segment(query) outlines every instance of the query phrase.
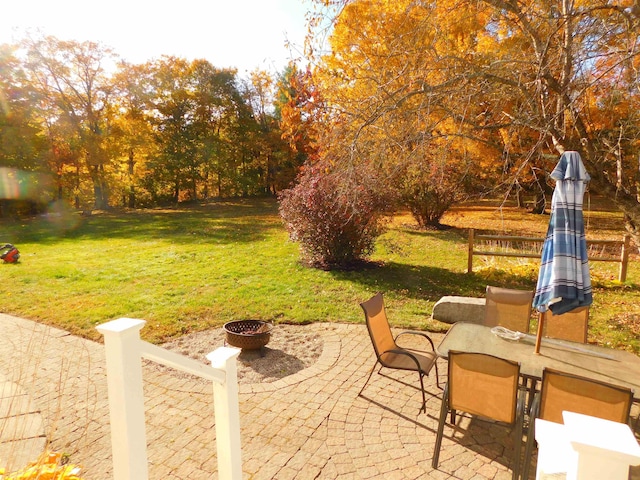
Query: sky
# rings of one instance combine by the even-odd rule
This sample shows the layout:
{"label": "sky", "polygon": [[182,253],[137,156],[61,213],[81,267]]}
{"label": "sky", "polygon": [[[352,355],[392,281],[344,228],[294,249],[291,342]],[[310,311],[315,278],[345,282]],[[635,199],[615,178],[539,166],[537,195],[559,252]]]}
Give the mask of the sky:
{"label": "sky", "polygon": [[[99,42],[113,49],[115,53],[131,63],[142,63],[164,55],[180,56],[189,60],[204,58],[217,68],[236,67],[241,76],[258,68],[273,73],[281,72],[291,58],[300,57],[306,29],[305,13],[310,8],[304,0],[112,0],[101,2],[90,0],[0,0],[0,43],[12,43],[24,37],[25,30],[52,35],[62,40],[90,41]],[[293,45],[288,48],[284,45],[287,40]]]}

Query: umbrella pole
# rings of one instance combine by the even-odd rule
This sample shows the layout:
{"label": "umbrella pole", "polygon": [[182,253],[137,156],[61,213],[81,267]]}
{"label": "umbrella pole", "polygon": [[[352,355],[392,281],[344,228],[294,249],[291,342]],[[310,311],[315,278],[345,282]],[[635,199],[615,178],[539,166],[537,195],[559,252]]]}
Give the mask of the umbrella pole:
{"label": "umbrella pole", "polygon": [[540,312],[538,312],[538,324],[537,333],[534,351],[535,354],[539,354],[542,336],[543,329],[544,315]]}

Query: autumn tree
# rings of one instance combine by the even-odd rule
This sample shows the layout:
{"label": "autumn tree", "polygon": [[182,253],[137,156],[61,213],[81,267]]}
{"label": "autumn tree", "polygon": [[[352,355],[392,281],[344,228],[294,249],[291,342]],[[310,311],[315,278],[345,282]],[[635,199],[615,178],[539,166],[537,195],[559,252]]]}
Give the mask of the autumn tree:
{"label": "autumn tree", "polygon": [[108,107],[109,113],[109,126],[111,134],[109,140],[110,146],[109,151],[113,159],[116,180],[113,190],[120,193],[121,205],[130,208],[135,208],[142,202],[149,201],[142,187],[142,180],[148,172],[147,167],[147,160],[157,155],[157,150],[153,135],[152,123],[149,106],[154,94],[150,87],[150,72],[146,65],[135,65],[121,62],[113,77],[113,97]]}
{"label": "autumn tree", "polygon": [[[637,199],[639,130],[638,103],[639,98],[637,68],[640,61],[638,29],[640,24],[640,9],[631,1],[608,2],[599,0],[575,1],[562,0],[553,2],[486,1],[484,8],[490,10],[495,33],[487,28],[482,39],[501,53],[501,68],[489,73],[489,64],[477,65],[472,71],[490,80],[491,84],[508,86],[515,105],[503,114],[502,120],[535,134],[546,152],[570,150],[579,150],[592,179],[591,184],[594,190],[613,199],[625,215],[628,228],[640,245],[640,206]],[[536,164],[547,171],[552,168],[553,162]]]}
{"label": "autumn tree", "polygon": [[318,155],[318,142],[322,121],[322,100],[314,83],[311,69],[300,70],[295,64],[290,64],[285,70],[278,80],[278,89],[274,103],[275,109],[275,116],[279,123],[282,138],[287,141],[292,151],[296,156],[296,163],[302,163],[307,160],[316,160]]}
{"label": "autumn tree", "polygon": [[291,185],[303,161],[284,136],[280,119],[280,99],[278,98],[282,88],[282,80],[273,78],[268,72],[258,70],[251,73],[244,85],[244,94],[253,114],[256,124],[256,130],[252,141],[253,171],[261,181],[260,192],[270,195],[276,195]]}
{"label": "autumn tree", "polygon": [[637,77],[640,10],[633,1],[559,0],[545,2],[512,0],[445,0],[433,3],[377,0],[319,1],[333,7],[331,52],[321,59],[316,74],[338,121],[351,124],[346,140],[356,152],[367,153],[365,145],[372,145],[390,159],[379,162],[382,168],[410,161],[415,144],[425,145],[437,137],[460,139],[474,154],[475,176],[495,185],[536,187],[540,199],[547,188],[546,175],[554,166],[560,152],[569,149],[579,150],[592,177],[592,189],[613,199],[626,216],[628,228],[640,244],[640,205],[638,201],[638,82]]}
{"label": "autumn tree", "polygon": [[240,143],[243,147],[242,154],[242,171],[245,188],[251,187],[258,190],[264,194],[273,194],[275,189],[274,183],[278,151],[278,133],[274,131],[276,126],[270,108],[272,104],[273,90],[273,79],[266,71],[254,70],[242,83],[242,90],[243,96],[252,113],[252,119],[256,122],[252,126],[244,130],[244,141]]}
{"label": "autumn tree", "polygon": [[47,102],[49,110],[49,122],[59,119],[70,127],[80,143],[83,165],[92,182],[95,208],[107,208],[109,204],[108,179],[109,173],[109,158],[104,149],[105,138],[108,133],[105,122],[105,110],[111,90],[110,80],[105,71],[105,64],[113,58],[112,52],[107,48],[92,42],[61,41],[53,37],[46,37],[37,39],[26,39],[22,44],[27,56],[26,66],[32,85],[39,90],[42,101]]}
{"label": "autumn tree", "polygon": [[47,166],[48,153],[47,143],[40,133],[37,111],[34,107],[38,100],[37,92],[30,86],[18,59],[14,54],[17,48],[6,45],[0,45],[0,184],[4,185],[0,190],[0,217],[18,213],[34,213],[54,197]]}
{"label": "autumn tree", "polygon": [[45,158],[46,146],[38,135],[39,131],[37,112],[34,107],[38,100],[38,95],[28,82],[18,59],[14,54],[16,48],[8,45],[0,45],[0,166],[9,167],[18,167],[27,171],[42,171],[45,164]]}
{"label": "autumn tree", "polygon": [[[347,155],[335,160],[351,168],[351,164],[366,163],[373,169],[382,173],[380,190],[396,189],[421,226],[438,226],[442,215],[451,204],[465,197],[469,176],[481,167],[474,154],[480,149],[495,149],[483,135],[454,142],[455,138],[462,139],[461,125],[455,119],[451,111],[454,105],[469,109],[467,93],[453,96],[449,77],[444,70],[449,61],[438,53],[443,40],[434,12],[435,4],[417,6],[413,1],[357,1],[347,3],[336,20],[330,40],[331,51],[320,59],[314,73],[314,78],[326,109],[326,120],[341,127],[330,131],[344,135],[337,138],[323,136],[322,150],[340,148]],[[348,150],[342,148],[343,143],[351,146]],[[462,47],[449,45],[457,51]]]}
{"label": "autumn tree", "polygon": [[62,41],[53,37],[26,38],[19,45],[0,48],[0,166],[14,166],[25,171],[47,170],[54,180],[46,189],[51,198],[71,199],[77,208],[105,208],[118,205],[130,207],[219,197],[275,194],[289,185],[298,167],[291,148],[283,138],[273,104],[277,82],[264,72],[256,72],[243,84],[233,69],[218,69],[205,60],[189,60],[167,56],[139,65],[118,63],[108,48],[89,42]]}

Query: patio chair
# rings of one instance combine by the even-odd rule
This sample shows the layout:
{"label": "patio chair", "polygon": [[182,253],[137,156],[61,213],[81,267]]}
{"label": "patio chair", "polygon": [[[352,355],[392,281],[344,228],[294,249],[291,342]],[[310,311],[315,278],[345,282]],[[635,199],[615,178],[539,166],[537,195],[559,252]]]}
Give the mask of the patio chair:
{"label": "patio chair", "polygon": [[485,325],[492,327],[500,325],[511,330],[528,333],[532,309],[532,304],[534,291],[527,291],[503,288],[491,286],[486,286],[486,304],[484,321]]}
{"label": "patio chair", "polygon": [[437,470],[443,434],[447,413],[451,411],[451,423],[455,425],[456,412],[460,411],[513,426],[513,442],[512,479],[516,480],[519,476],[525,401],[525,392],[519,386],[520,364],[486,354],[449,351],[448,380],[443,395],[432,464],[433,468]]}
{"label": "patio chair", "polygon": [[540,314],[540,319],[543,323],[543,336],[551,338],[566,340],[582,343],[587,343],[588,322],[589,314],[589,307],[582,307],[566,313],[558,315],[554,315],[548,310]]}
{"label": "patio chair", "polygon": [[562,411],[569,411],[622,423],[628,423],[633,399],[633,393],[630,389],[616,386],[606,383],[546,368],[543,372],[541,388],[535,396],[529,415],[529,424],[526,442],[522,480],[528,479],[535,434],[535,419],[539,418],[556,423],[563,423]]}
{"label": "patio chair", "polygon": [[[358,394],[360,395],[369,381],[377,364],[380,363],[379,374],[383,367],[391,369],[413,371],[418,372],[422,397],[422,406],[420,410],[426,412],[426,401],[423,377],[428,376],[429,372],[435,367],[436,383],[440,389],[438,374],[437,357],[432,339],[426,334],[422,332],[408,331],[401,332],[394,339],[386,314],[382,294],[378,293],[366,301],[360,304],[364,312],[367,327],[376,356],[376,360],[365,383]],[[430,345],[432,351],[425,351],[400,347],[396,344],[397,339],[404,335],[415,335],[426,339]]]}

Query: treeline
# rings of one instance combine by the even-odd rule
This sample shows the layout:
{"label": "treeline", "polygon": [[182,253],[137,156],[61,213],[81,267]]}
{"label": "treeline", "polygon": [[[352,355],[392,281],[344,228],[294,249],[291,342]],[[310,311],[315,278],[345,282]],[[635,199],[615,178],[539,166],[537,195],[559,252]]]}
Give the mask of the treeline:
{"label": "treeline", "polygon": [[400,208],[410,210],[420,228],[438,228],[446,209],[472,195],[490,195],[534,200],[532,212],[545,213],[555,184],[549,177],[562,151],[578,150],[591,177],[590,190],[611,199],[623,214],[626,227],[640,246],[640,35],[640,7],[633,1],[440,0],[432,3],[407,0],[313,0],[306,50],[307,71],[288,70],[275,80],[260,71],[243,81],[232,71],[217,69],[207,62],[164,57],[139,66],[117,63],[109,50],[91,43],[64,42],[54,38],[29,39],[0,51],[0,166],[46,174],[19,184],[39,187],[49,199],[69,199],[79,208],[132,207],[234,195],[280,194],[280,211],[292,239],[299,241],[309,263],[326,267],[349,264],[369,255],[388,215]]}
{"label": "treeline", "polygon": [[274,79],[265,72],[255,71],[247,79],[239,78],[235,70],[218,69],[206,60],[188,61],[182,58],[165,57],[137,65],[119,61],[114,53],[102,45],[90,42],[63,41],[52,36],[0,46],[0,182],[7,212],[7,199],[30,209],[60,199],[69,201],[78,209],[104,209],[115,206],[133,208],[217,197],[273,195],[290,185],[306,156],[281,133],[280,121],[283,107],[290,101],[290,76],[296,74],[293,66]]}

